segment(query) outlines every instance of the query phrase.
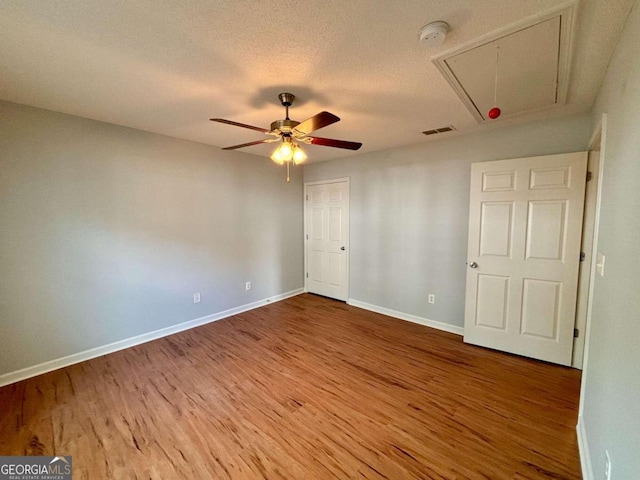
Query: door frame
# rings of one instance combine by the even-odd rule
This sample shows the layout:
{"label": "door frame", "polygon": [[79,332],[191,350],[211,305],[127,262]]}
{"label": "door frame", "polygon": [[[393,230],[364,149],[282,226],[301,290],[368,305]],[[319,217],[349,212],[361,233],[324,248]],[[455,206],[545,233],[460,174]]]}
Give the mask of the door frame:
{"label": "door frame", "polygon": [[583,405],[584,384],[586,377],[586,371],[588,367],[589,347],[589,341],[591,332],[593,295],[596,272],[599,230],[600,221],[603,178],[606,152],[607,116],[605,112],[602,116],[591,137],[589,145],[589,151],[600,150],[600,158],[598,176],[597,194],[595,207],[592,255],[590,259],[586,259],[591,263],[590,279],[587,293],[588,297],[586,311],[586,322],[584,335],[580,336],[584,345],[582,363],[582,376],[581,395],[579,409],[579,417],[582,413]]}
{"label": "door frame", "polygon": [[586,311],[586,319],[585,334],[583,338],[584,346],[583,355],[578,418],[576,429],[581,466],[584,478],[594,478],[591,459],[586,439],[586,434],[583,416],[585,400],[587,372],[589,367],[589,353],[592,319],[592,311],[594,287],[596,272],[596,263],[598,248],[599,228],[601,215],[601,204],[604,167],[606,159],[607,114],[603,113],[592,135],[589,145],[589,151],[600,149],[599,180],[595,211],[593,241],[590,278]]}
{"label": "door frame", "polygon": [[347,207],[349,211],[348,232],[346,240],[346,272],[347,294],[347,303],[350,296],[350,242],[351,220],[351,215],[350,208],[351,198],[350,177],[342,177],[338,178],[308,182],[304,182],[303,195],[303,216],[304,270],[303,274],[304,284],[304,293],[308,292],[308,247],[307,228],[308,224],[307,211],[308,187],[317,185],[321,185],[344,182],[347,184],[348,198]]}
{"label": "door frame", "polygon": [[[604,146],[604,138],[603,134],[606,123],[606,114],[592,133],[588,149],[589,155],[595,151],[599,151],[599,158],[596,172],[592,172],[592,179],[594,183],[590,189],[585,188],[585,210],[583,216],[583,234],[582,243],[587,237],[591,242],[591,250],[585,253],[585,260],[580,262],[579,281],[577,296],[577,306],[586,299],[584,311],[576,310],[575,328],[579,331],[578,337],[574,338],[573,356],[571,366],[582,371],[586,358],[586,343],[591,314],[593,284],[595,280],[595,275],[597,252],[597,239],[599,227],[602,179],[604,158],[603,150]],[[593,227],[590,231],[584,232],[584,225],[588,212],[593,216]],[[582,283],[582,270],[586,267],[590,268],[586,283]]]}

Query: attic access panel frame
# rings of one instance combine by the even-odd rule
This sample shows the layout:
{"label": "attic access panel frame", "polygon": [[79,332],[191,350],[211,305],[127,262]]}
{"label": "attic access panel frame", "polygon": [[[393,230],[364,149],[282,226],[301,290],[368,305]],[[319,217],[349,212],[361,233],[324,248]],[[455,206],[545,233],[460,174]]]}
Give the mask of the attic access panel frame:
{"label": "attic access panel frame", "polygon": [[503,113],[500,119],[505,119],[558,107],[566,103],[568,89],[573,47],[574,32],[576,17],[577,1],[572,1],[550,11],[533,16],[525,20],[482,36],[475,40],[431,58],[432,63],[438,68],[458,96],[478,123],[483,123],[495,121],[485,117],[455,74],[448,62],[455,57],[506,38],[511,35],[534,27],[556,18],[560,19],[556,89],[556,97],[554,103],[510,113]]}

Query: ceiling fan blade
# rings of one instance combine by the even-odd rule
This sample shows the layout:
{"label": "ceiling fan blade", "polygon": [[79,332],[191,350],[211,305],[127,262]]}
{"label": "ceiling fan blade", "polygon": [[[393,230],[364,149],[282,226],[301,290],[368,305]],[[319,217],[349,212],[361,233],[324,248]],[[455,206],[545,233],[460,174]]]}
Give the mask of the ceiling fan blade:
{"label": "ceiling fan blade", "polygon": [[237,145],[228,147],[222,148],[222,150],[233,150],[241,148],[255,145],[264,143],[268,143],[272,141],[271,139],[262,139],[264,140],[260,140],[242,144]]}
{"label": "ceiling fan blade", "polygon": [[340,121],[340,118],[328,112],[324,111],[315,115],[304,121],[293,129],[305,135],[306,135],[314,131]]}
{"label": "ceiling fan blade", "polygon": [[260,127],[253,126],[229,120],[218,118],[211,118],[210,121],[213,121],[221,123],[240,127],[250,129],[261,132],[265,133],[269,133],[271,131]]}
{"label": "ceiling fan blade", "polygon": [[358,150],[362,145],[362,143],[332,139],[317,137],[307,137],[310,141],[309,143],[316,145],[326,146],[354,150]]}

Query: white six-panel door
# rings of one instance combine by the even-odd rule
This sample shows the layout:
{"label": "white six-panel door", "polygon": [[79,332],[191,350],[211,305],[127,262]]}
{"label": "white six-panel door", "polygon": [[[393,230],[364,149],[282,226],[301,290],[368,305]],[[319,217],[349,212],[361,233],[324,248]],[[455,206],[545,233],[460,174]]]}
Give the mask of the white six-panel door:
{"label": "white six-panel door", "polygon": [[348,265],[349,209],[349,183],[345,180],[322,183],[305,184],[305,231],[306,277],[306,288],[308,292],[315,293],[340,300],[348,300],[348,280],[349,276]]}
{"label": "white six-panel door", "polygon": [[470,343],[566,365],[571,365],[586,172],[587,152],[479,163],[471,165],[471,181],[464,341]]}

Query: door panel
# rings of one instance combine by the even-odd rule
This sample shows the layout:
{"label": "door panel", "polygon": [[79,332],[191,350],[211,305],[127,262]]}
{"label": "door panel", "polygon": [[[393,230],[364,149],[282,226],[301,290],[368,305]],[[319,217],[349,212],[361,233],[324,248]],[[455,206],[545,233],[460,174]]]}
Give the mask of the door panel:
{"label": "door panel", "polygon": [[566,365],[571,363],[575,309],[587,156],[586,152],[472,164],[471,180],[467,288],[465,312],[465,341],[471,343]]}
{"label": "door panel", "polygon": [[562,261],[564,258],[564,247],[566,242],[565,231],[565,223],[566,201],[560,200],[553,200],[551,201],[535,201],[529,202],[528,211],[526,252],[526,259],[533,259]]}
{"label": "door panel", "polygon": [[511,171],[507,172],[491,172],[483,173],[483,184],[482,192],[501,191],[513,191],[515,188],[515,171]]}
{"label": "door panel", "polygon": [[335,252],[327,254],[328,258],[329,272],[328,279],[327,279],[330,286],[339,288],[342,284],[342,255],[338,253]]}
{"label": "door panel", "polygon": [[481,210],[480,229],[480,256],[493,255],[491,256],[511,257],[511,251],[513,202],[483,202]]}
{"label": "door panel", "polygon": [[506,330],[507,304],[509,288],[509,278],[505,276],[487,275],[478,275],[477,298],[477,304],[475,324],[479,326],[494,328],[501,330]]}
{"label": "door panel", "polygon": [[323,259],[324,253],[320,251],[310,251],[308,254],[308,261],[309,279],[313,282],[322,282],[324,277],[323,272]]}
{"label": "door panel", "polygon": [[305,185],[306,220],[305,245],[307,271],[305,276],[307,291],[342,300],[348,300],[348,230],[349,224],[348,181],[333,181],[328,183]]}
{"label": "door panel", "polygon": [[342,229],[342,219],[343,207],[329,207],[329,240],[336,242],[341,242],[343,238]]}
{"label": "door panel", "polygon": [[531,168],[530,185],[530,189],[534,190],[538,189],[555,188],[568,188],[571,169],[571,167],[552,167],[554,168],[541,169]]}
{"label": "door panel", "polygon": [[323,209],[319,208],[312,208],[311,211],[311,228],[310,230],[313,240],[317,240],[322,241],[325,230],[324,227],[324,214]]}
{"label": "door panel", "polygon": [[522,316],[522,328],[521,333],[525,335],[531,335],[551,339],[557,339],[557,331],[559,311],[559,305],[561,296],[560,289],[562,284],[558,282],[530,279],[524,279],[523,305]]}

